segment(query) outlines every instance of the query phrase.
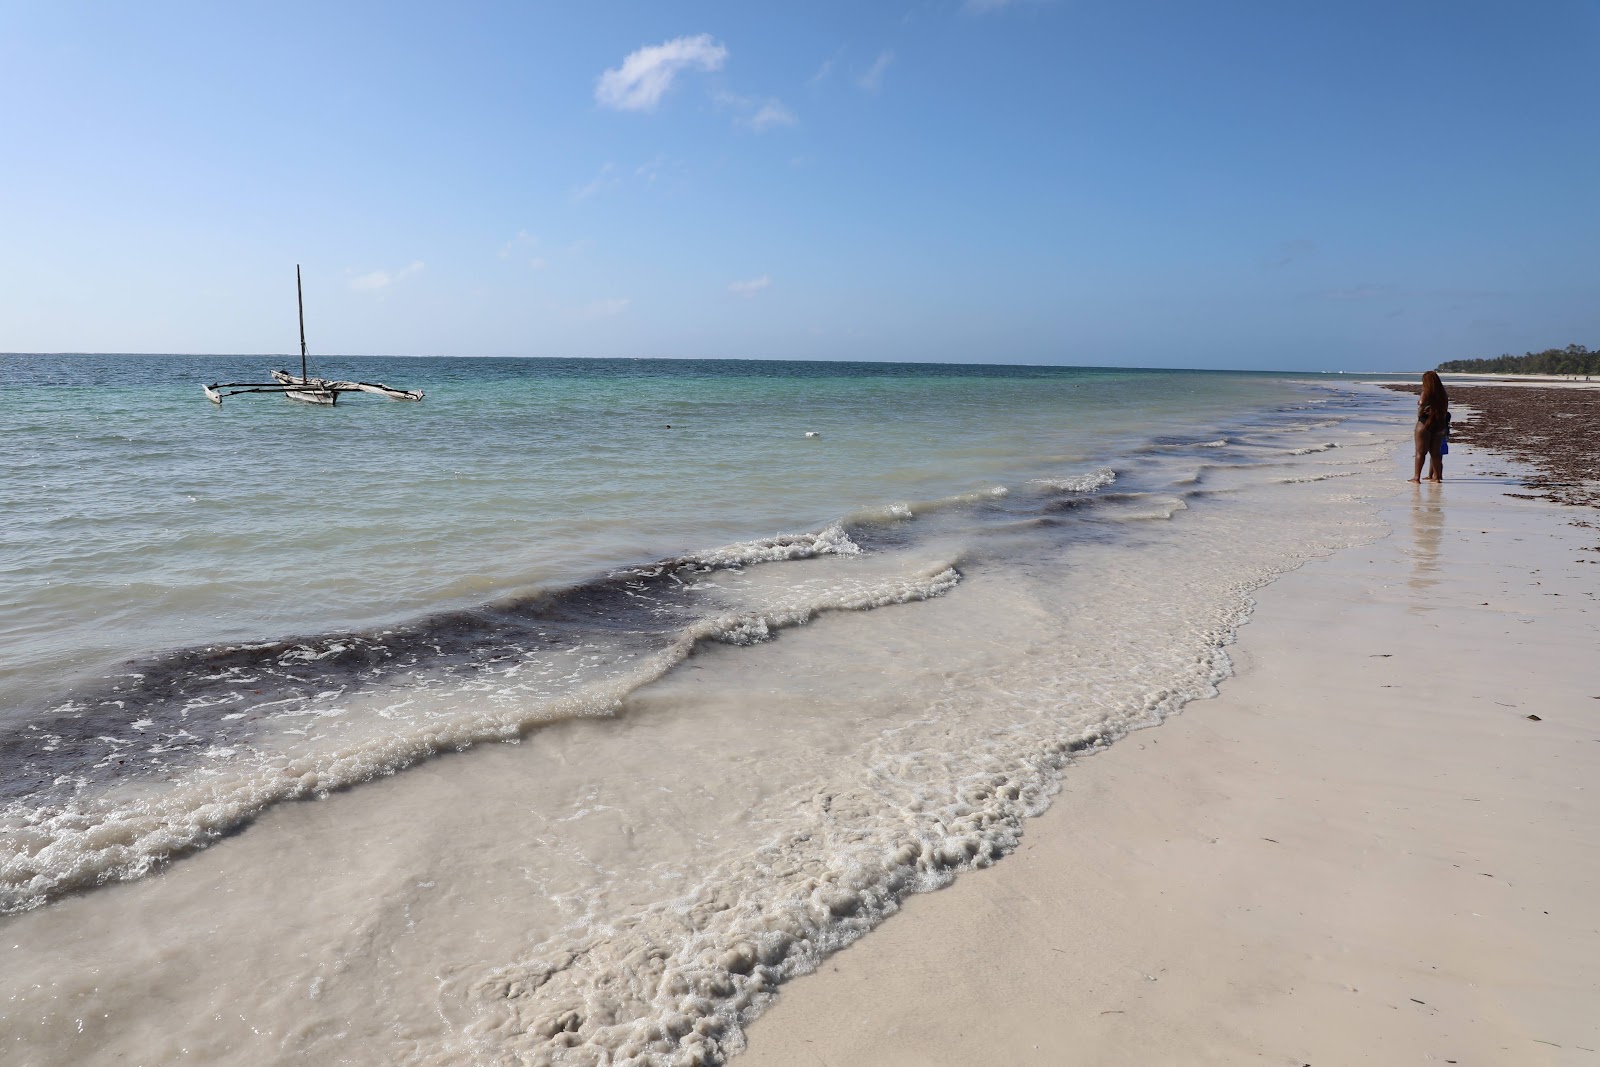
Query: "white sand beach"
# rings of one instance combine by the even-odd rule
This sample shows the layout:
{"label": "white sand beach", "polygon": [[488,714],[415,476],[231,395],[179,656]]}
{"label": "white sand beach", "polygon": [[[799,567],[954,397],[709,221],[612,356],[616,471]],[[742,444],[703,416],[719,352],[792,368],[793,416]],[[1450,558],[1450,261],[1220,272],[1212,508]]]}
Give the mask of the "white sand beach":
{"label": "white sand beach", "polygon": [[1470,472],[1502,461],[1466,453],[1468,475],[1436,488],[1395,486],[1389,538],[1312,563],[1265,589],[1233,652],[1238,672],[1215,699],[1191,704],[1181,716],[1074,763],[1051,810],[1030,824],[1018,853],[941,891],[914,897],[878,931],[784,988],[775,1006],[751,1028],[742,1066],[983,1064],[1600,1064],[1600,561],[1587,511],[1505,496],[1515,485]]}

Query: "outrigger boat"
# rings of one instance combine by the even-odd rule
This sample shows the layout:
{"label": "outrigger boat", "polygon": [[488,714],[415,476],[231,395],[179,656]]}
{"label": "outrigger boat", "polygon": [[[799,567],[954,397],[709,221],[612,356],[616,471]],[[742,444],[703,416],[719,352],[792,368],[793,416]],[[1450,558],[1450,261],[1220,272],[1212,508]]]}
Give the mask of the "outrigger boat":
{"label": "outrigger boat", "polygon": [[296,270],[302,364],[302,374],[297,377],[284,370],[271,371],[272,383],[212,383],[201,388],[208,399],[220,406],[223,397],[245,393],[278,393],[292,400],[330,406],[336,404],[339,394],[345,392],[367,392],[394,400],[421,401],[424,395],[421,391],[411,391],[393,388],[383,384],[312,377],[308,372],[300,269],[298,264]]}

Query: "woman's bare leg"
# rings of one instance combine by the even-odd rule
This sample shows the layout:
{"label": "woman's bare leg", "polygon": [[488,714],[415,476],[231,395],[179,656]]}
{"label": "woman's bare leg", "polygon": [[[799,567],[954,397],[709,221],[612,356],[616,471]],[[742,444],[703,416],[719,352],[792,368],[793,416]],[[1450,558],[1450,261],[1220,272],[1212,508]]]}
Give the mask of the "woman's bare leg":
{"label": "woman's bare leg", "polygon": [[1418,425],[1414,432],[1414,444],[1415,448],[1413,476],[1408,480],[1413,483],[1420,483],[1425,458],[1428,454],[1428,435],[1422,426]]}

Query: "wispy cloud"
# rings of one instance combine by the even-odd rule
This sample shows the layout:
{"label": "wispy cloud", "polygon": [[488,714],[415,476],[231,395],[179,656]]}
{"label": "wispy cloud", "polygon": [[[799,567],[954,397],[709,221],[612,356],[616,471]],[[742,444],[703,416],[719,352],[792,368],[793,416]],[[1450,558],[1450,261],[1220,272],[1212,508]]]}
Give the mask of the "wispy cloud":
{"label": "wispy cloud", "polygon": [[515,252],[537,246],[538,242],[537,238],[529,234],[526,230],[522,230],[504,244],[498,254],[500,259],[507,259]]}
{"label": "wispy cloud", "polygon": [[712,72],[722,69],[728,55],[728,50],[707,34],[675,38],[657,45],[643,47],[628,55],[619,67],[604,71],[596,83],[595,98],[600,105],[618,110],[650,112],[655,109],[680,72],[690,69]]}
{"label": "wispy cloud", "polygon": [[1314,241],[1302,238],[1282,242],[1266,261],[1268,267],[1281,268],[1310,258],[1316,254],[1317,247]]}
{"label": "wispy cloud", "polygon": [[846,45],[841,45],[834,50],[833,54],[823,60],[813,75],[807,80],[806,85],[814,89],[830,79],[838,69],[841,60],[846,52]]}
{"label": "wispy cloud", "polygon": [[778,126],[793,126],[797,121],[796,115],[780,101],[775,98],[750,97],[726,91],[719,91],[712,96],[717,104],[734,111],[734,124],[759,132]]}
{"label": "wispy cloud", "polygon": [[755,132],[760,132],[775,126],[792,126],[797,122],[796,116],[775,98],[764,102],[745,122]]}
{"label": "wispy cloud", "polygon": [[770,276],[765,274],[749,280],[737,280],[729,284],[728,289],[731,294],[746,297],[751,297],[771,287],[772,283]]}
{"label": "wispy cloud", "polygon": [[[524,230],[519,232],[502,246],[498,254],[500,259],[509,259],[514,255],[524,255],[530,253],[539,247],[539,240]],[[544,256],[529,255],[526,265],[535,270],[542,270],[549,264]]]}
{"label": "wispy cloud", "polygon": [[858,78],[857,83],[861,88],[875,92],[880,88],[883,77],[889,66],[893,63],[895,56],[893,50],[883,50],[868,70]]}
{"label": "wispy cloud", "polygon": [[352,289],[358,291],[380,291],[422,272],[425,266],[424,261],[416,260],[404,267],[394,271],[380,269],[351,278],[349,284]]}
{"label": "wispy cloud", "polygon": [[655,157],[640,165],[635,170],[635,176],[641,179],[648,184],[655,183],[668,163],[668,157],[664,154],[657,154]]}
{"label": "wispy cloud", "polygon": [[614,297],[605,299],[596,300],[577,309],[577,313],[582,317],[594,319],[615,317],[623,313],[632,302],[629,298]]}
{"label": "wispy cloud", "polygon": [[616,174],[617,169],[614,163],[606,162],[600,168],[593,178],[583,185],[576,188],[572,195],[575,201],[587,200],[607,188],[617,185],[619,180]]}

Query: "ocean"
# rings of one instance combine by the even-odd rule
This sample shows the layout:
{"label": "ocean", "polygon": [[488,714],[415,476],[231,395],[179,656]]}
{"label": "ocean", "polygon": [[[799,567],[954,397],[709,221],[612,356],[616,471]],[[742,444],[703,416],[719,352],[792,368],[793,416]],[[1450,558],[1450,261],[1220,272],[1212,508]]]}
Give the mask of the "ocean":
{"label": "ocean", "polygon": [[0,1046],[15,1063],[685,1064],[723,1062],[782,982],[871,930],[905,898],[1004,856],[1056,792],[1073,759],[1213,693],[1254,590],[1291,567],[1384,534],[1371,501],[1393,491],[1392,455],[1410,417],[1406,399],[1338,376],[906,364],[328,357],[312,371],[426,391],[419,405],[354,394],[328,409],[257,394],[208,404],[201,383],[260,379],[281,357],[0,356],[0,575]]}

